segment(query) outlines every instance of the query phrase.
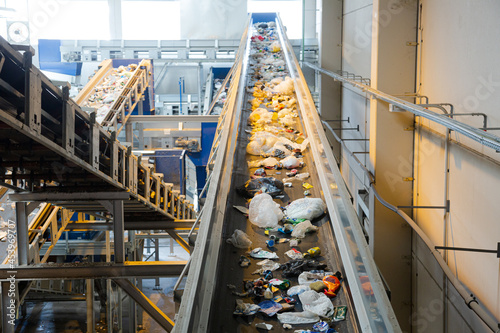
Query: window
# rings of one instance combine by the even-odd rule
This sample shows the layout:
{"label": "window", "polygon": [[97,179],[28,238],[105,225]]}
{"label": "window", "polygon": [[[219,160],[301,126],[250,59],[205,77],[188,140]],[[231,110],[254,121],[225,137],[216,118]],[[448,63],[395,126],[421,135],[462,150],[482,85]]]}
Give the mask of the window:
{"label": "window", "polygon": [[275,12],[279,13],[281,19],[286,29],[288,39],[302,39],[302,1],[270,1],[248,0],[247,8],[249,13],[253,12],[257,13],[262,12]]}
{"label": "window", "polygon": [[130,40],[176,40],[180,39],[180,1],[142,1],[136,0],[134,1],[123,1],[121,5],[122,7],[122,24],[123,28],[122,33],[123,39]]}

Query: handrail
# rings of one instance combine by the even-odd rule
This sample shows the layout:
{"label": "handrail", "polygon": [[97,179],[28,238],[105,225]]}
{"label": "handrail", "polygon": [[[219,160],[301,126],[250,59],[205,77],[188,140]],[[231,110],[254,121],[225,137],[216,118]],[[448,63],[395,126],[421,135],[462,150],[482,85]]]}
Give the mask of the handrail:
{"label": "handrail", "polygon": [[367,169],[347,147],[344,142],[325,121],[321,122],[328,128],[339,143],[343,145],[345,151],[356,160],[356,161],[361,167],[363,171],[370,180],[369,187],[379,202],[387,208],[393,211],[403,218],[421,238],[430,250],[448,279],[459,293],[464,300],[468,307],[472,309],[483,322],[494,332],[498,332],[500,325],[497,319],[487,313],[479,304],[475,296],[467,290],[461,282],[453,273],[441,255],[439,251],[435,249],[435,245],[422,229],[418,226],[414,220],[410,218],[407,214],[400,209],[384,200],[375,188],[375,178],[371,172]]}
{"label": "handrail", "polygon": [[500,152],[500,137],[493,135],[482,130],[449,118],[443,115],[438,114],[428,110],[416,104],[411,103],[378,90],[366,85],[344,77],[340,75],[317,66],[307,62],[303,63],[318,72],[329,76],[337,80],[351,85],[378,99],[394,105],[402,109],[409,111],[418,116],[428,119],[459,133],[464,135],[484,145],[493,149],[497,152]]}

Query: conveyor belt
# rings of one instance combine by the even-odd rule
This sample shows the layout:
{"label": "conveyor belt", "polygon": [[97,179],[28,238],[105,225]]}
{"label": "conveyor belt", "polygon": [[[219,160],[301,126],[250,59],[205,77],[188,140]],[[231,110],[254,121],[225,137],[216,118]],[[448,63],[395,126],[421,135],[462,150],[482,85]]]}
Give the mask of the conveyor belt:
{"label": "conveyor belt", "polygon": [[[95,122],[95,115],[86,114],[69,96],[69,90],[67,86],[61,90],[52,84],[49,79],[31,64],[32,51],[19,52],[1,37],[0,40],[0,183],[16,190],[40,193],[76,193],[126,191],[130,198],[123,203],[126,219],[147,220],[159,220],[188,219],[193,217],[192,205],[174,190],[172,184],[164,183],[162,174],[157,174],[116,140],[116,134],[108,132]],[[90,202],[75,202],[71,206],[64,202],[64,206],[74,211],[105,211],[105,208]],[[54,199],[52,203],[57,205],[58,201]]]}
{"label": "conveyor belt", "polygon": [[[146,89],[152,84],[152,64],[150,60],[144,59],[139,62],[129,78],[127,78],[123,87],[117,89],[117,97],[102,116],[97,118],[97,122],[104,127],[114,129],[118,135],[125,125],[132,112],[144,96]],[[113,75],[113,61],[110,59],[106,59],[99,65],[99,69],[88,83],[80,92],[75,100],[78,105],[82,106],[87,104],[92,95],[96,92],[98,87],[102,85],[109,77]],[[108,92],[103,92],[103,97],[111,96],[115,93],[110,91]],[[83,107],[85,111],[89,110],[96,111],[94,108]],[[115,81],[114,77],[111,81]]]}
{"label": "conveyor belt", "polygon": [[[257,259],[251,259],[251,265],[246,268],[240,267],[238,262],[241,255],[248,255],[246,250],[236,248],[226,242],[236,228],[245,231],[253,242],[252,248],[260,247],[267,250],[266,242],[269,238],[262,229],[251,224],[248,219],[232,206],[246,206],[246,199],[236,193],[236,188],[246,182],[256,169],[247,167],[247,161],[259,159],[246,153],[249,135],[245,132],[252,128],[246,123],[250,113],[248,88],[253,86],[249,64],[250,38],[253,32],[251,23],[241,41],[239,54],[242,58],[228,95],[227,113],[221,117],[219,140],[209,188],[190,270],[174,332],[257,332],[256,323],[273,324],[273,332],[286,331],[276,317],[269,317],[260,313],[248,317],[232,315],[238,298],[247,303],[257,303],[265,299],[235,296],[227,286],[234,285],[237,291],[243,292],[243,280],[256,280],[260,276],[250,274],[257,269]],[[312,175],[306,182],[313,184],[310,197],[321,197],[327,204],[328,212],[312,223],[320,228],[316,233],[306,236],[296,249],[303,251],[318,245],[322,251],[321,261],[327,264],[329,271],[341,271],[344,277],[341,290],[331,302],[335,305],[346,305],[349,310],[345,321],[335,323],[331,326],[340,332],[396,332],[400,330],[363,235],[331,151],[326,151],[329,146],[303,77],[290,45],[286,39],[280,20],[276,17],[277,31],[282,49],[281,57],[286,61],[286,69],[294,81],[300,124],[297,129],[304,132],[311,141],[310,147],[303,153],[306,166],[299,172],[308,172]],[[294,180],[291,188],[285,187],[285,198],[274,200],[282,206],[294,200],[305,196],[301,181]],[[276,245],[273,251],[277,253],[281,264],[289,260],[283,253],[291,248],[287,243]],[[266,170],[268,175],[281,179],[285,178],[286,169],[278,170]],[[312,324],[293,325],[293,329],[312,329]],[[302,312],[302,305],[297,301],[294,312]],[[281,270],[273,272],[274,278],[282,279]],[[293,285],[298,285],[296,277],[290,279]],[[275,234],[280,237],[289,237],[282,234]]]}

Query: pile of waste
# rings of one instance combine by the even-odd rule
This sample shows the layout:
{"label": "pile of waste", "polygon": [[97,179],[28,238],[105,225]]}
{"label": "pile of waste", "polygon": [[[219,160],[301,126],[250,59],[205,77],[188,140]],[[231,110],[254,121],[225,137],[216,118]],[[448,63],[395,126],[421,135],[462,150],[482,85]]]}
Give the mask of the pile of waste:
{"label": "pile of waste", "polygon": [[[240,251],[239,266],[244,270],[250,270],[255,278],[242,281],[241,285],[227,285],[236,298],[234,315],[248,317],[259,315],[259,318],[278,318],[267,322],[258,322],[253,326],[261,331],[273,329],[277,321],[285,329],[296,328],[295,332],[336,332],[335,327],[338,322],[346,319],[347,307],[342,305],[334,306],[333,300],[341,290],[342,274],[338,271],[334,272],[323,260],[321,247],[315,246],[301,252],[299,244],[320,229],[315,223],[325,214],[326,206],[322,199],[312,197],[310,179],[303,157],[307,150],[309,141],[301,131],[293,80],[289,77],[274,22],[254,24],[251,40],[250,63],[250,82],[247,90],[251,112],[248,118],[249,141],[246,150],[250,179],[237,188],[237,193],[248,199],[248,207],[236,206],[239,211],[248,216],[249,228],[262,228],[267,238],[264,244],[255,244],[243,230],[235,229],[227,241]],[[288,188],[299,188],[304,197],[290,202],[283,207],[275,200],[285,198]],[[278,257],[277,247],[289,247],[284,257]]]}
{"label": "pile of waste", "polygon": [[99,124],[105,119],[111,108],[117,99],[119,98],[128,82],[133,75],[137,68],[137,64],[131,64],[127,66],[121,66],[117,68],[113,68],[110,72],[89,96],[87,100],[83,102],[82,106],[94,108],[96,113],[96,120]]}

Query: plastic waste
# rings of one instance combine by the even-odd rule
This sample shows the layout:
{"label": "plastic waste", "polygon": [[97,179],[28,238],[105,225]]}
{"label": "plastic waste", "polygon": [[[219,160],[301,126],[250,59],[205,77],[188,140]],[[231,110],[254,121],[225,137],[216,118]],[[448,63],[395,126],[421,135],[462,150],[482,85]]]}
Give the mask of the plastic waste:
{"label": "plastic waste", "polygon": [[290,247],[297,247],[301,240],[299,239],[294,239],[290,240]]}
{"label": "plastic waste", "polygon": [[269,259],[265,259],[265,260],[258,262],[257,263],[258,266],[261,266],[261,268],[263,271],[268,270],[273,271],[277,270],[280,266],[280,264]]}
{"label": "plastic waste", "polygon": [[239,211],[244,214],[247,214],[247,216],[249,212],[248,208],[241,206],[237,206],[233,205],[233,208],[237,209]]}
{"label": "plastic waste", "polygon": [[333,273],[329,272],[317,272],[303,271],[298,277],[298,283],[302,285],[309,285],[314,282],[321,281],[326,275],[330,275]]}
{"label": "plastic waste", "polygon": [[273,252],[266,251],[261,248],[255,248],[250,252],[250,256],[254,258],[261,259],[277,259],[279,258],[277,254]]}
{"label": "plastic waste", "polygon": [[279,321],[283,324],[309,324],[314,323],[319,321],[320,319],[317,315],[311,312],[307,311],[306,311],[301,312],[283,313],[277,315]]}
{"label": "plastic waste", "polygon": [[317,292],[323,292],[328,287],[321,281],[315,281],[317,282],[313,282],[309,285],[311,289]]}
{"label": "plastic waste", "polygon": [[292,329],[292,326],[289,324],[283,324],[283,328],[286,329]]}
{"label": "plastic waste", "polygon": [[315,331],[323,333],[323,332],[327,332],[329,329],[330,328],[327,322],[323,321],[321,321],[313,325],[312,329]]}
{"label": "plastic waste", "polygon": [[269,288],[267,288],[264,292],[264,298],[268,300],[269,300],[273,298],[273,294]]}
{"label": "plastic waste", "polygon": [[269,331],[273,329],[273,325],[265,323],[258,323],[254,326],[259,329],[264,329]]}
{"label": "plastic waste", "polygon": [[309,291],[311,290],[309,286],[305,285],[296,285],[298,286],[293,286],[288,289],[287,294],[288,296],[292,296],[299,295],[307,291]]}
{"label": "plastic waste", "polygon": [[252,242],[246,233],[236,228],[231,237],[227,239],[227,243],[232,244],[234,247],[244,249],[249,248],[252,244]]}
{"label": "plastic waste", "polygon": [[256,313],[261,309],[258,305],[250,303],[244,303],[243,300],[239,299],[237,300],[236,301],[236,308],[233,314],[238,315],[243,315],[247,316],[252,315]]}
{"label": "plastic waste", "polygon": [[296,168],[301,166],[302,161],[301,161],[297,158],[295,156],[291,155],[281,160],[281,162],[284,168],[291,169]]}
{"label": "plastic waste", "polygon": [[334,313],[333,320],[336,321],[341,321],[346,319],[347,307],[348,306],[336,306],[334,309]]}
{"label": "plastic waste", "polygon": [[296,225],[295,226],[291,234],[292,237],[297,238],[301,238],[299,239],[305,238],[306,234],[307,233],[314,232],[318,230],[318,227],[311,224],[312,223],[308,220],[305,221]]}
{"label": "plastic waste", "polygon": [[236,189],[237,193],[245,197],[250,198],[254,197],[257,193],[266,193],[272,196],[276,196],[282,194],[284,187],[283,183],[279,180],[272,177],[262,177],[260,178],[252,179],[248,180],[245,184],[241,186]]}
{"label": "plastic waste", "polygon": [[249,259],[245,256],[241,255],[243,256],[240,256],[239,263],[240,267],[248,267],[251,263],[250,259]]}
{"label": "plastic waste", "polygon": [[266,314],[271,317],[272,316],[274,316],[277,312],[281,310],[282,308],[281,304],[275,302],[270,300],[266,300],[258,304],[258,305],[260,308],[260,312],[262,312]]}
{"label": "plastic waste", "polygon": [[252,199],[249,206],[249,219],[251,223],[259,227],[263,228],[274,227],[278,226],[278,222],[283,218],[283,214],[278,204],[273,201],[272,197],[268,194],[259,194]]}
{"label": "plastic waste", "polygon": [[323,278],[322,281],[327,287],[327,289],[324,293],[326,296],[331,297],[335,297],[337,292],[340,288],[341,283],[339,282],[342,278],[342,276],[340,272],[338,272],[334,274],[336,275],[328,275]]}
{"label": "plastic waste", "polygon": [[291,249],[291,250],[285,252],[285,256],[286,255],[292,259],[294,260],[298,259],[302,259],[303,258],[303,254],[299,251],[295,249]]}
{"label": "plastic waste", "polygon": [[[249,168],[260,167],[265,167],[269,168],[270,167],[274,167],[280,163],[277,159],[273,157],[269,157],[269,158],[253,161],[251,161],[247,162]],[[259,170],[261,170],[262,169],[258,169],[256,172]]]}
{"label": "plastic waste", "polygon": [[314,247],[307,250],[308,251],[303,254],[304,258],[311,258],[316,257],[321,255],[321,249],[318,247]]}
{"label": "plastic waste", "polygon": [[285,214],[288,218],[301,218],[311,220],[320,216],[325,212],[326,206],[322,199],[318,198],[302,198],[294,201],[286,207]]}
{"label": "plastic waste", "polygon": [[331,301],[325,294],[316,292],[312,290],[309,290],[299,294],[299,298],[302,304],[303,310],[309,311],[318,315],[322,317],[326,317],[330,316],[334,314],[334,307]]}
{"label": "plastic waste", "polygon": [[293,260],[283,264],[279,267],[282,271],[282,277],[288,278],[289,277],[299,276],[303,271],[318,270],[323,270],[326,268],[326,264],[317,261],[312,259],[305,259],[301,260]]}

